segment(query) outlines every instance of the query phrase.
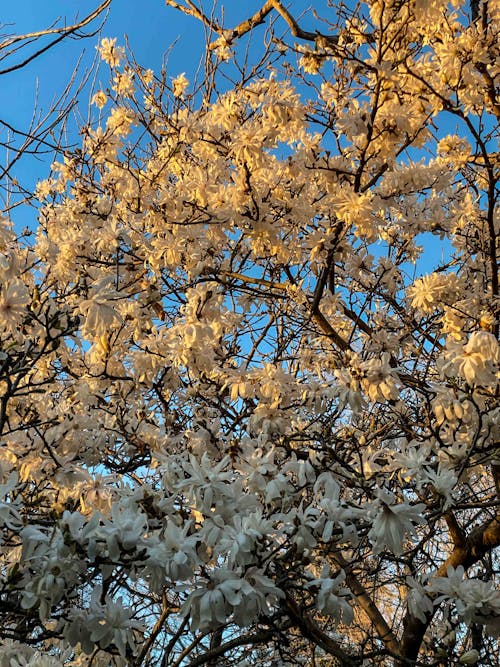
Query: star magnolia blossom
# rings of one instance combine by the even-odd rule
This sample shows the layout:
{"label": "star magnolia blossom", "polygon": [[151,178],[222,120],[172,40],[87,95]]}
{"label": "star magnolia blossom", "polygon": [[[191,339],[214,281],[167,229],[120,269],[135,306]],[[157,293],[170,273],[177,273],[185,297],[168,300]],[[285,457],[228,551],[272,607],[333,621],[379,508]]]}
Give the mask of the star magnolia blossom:
{"label": "star magnolia blossom", "polygon": [[[496,2],[482,3],[483,17],[472,20],[463,2],[374,0],[358,3],[315,2],[319,20],[310,33],[296,16],[296,3],[262,3],[259,13],[233,28],[190,3],[166,2],[205,22],[208,36],[214,33],[204,86],[174,72],[154,75],[131,60],[113,38],[103,38],[97,50],[111,68],[109,84],[95,94],[92,121],[81,129],[82,146],[57,159],[48,178],[37,185],[39,220],[34,238],[16,237],[9,220],[0,217],[0,664],[78,667],[233,665],[369,664],[373,667],[499,663],[499,520],[499,394],[498,155],[493,152],[499,134],[500,10]],[[273,25],[258,59],[259,24]],[[252,50],[243,44],[252,27]]]}

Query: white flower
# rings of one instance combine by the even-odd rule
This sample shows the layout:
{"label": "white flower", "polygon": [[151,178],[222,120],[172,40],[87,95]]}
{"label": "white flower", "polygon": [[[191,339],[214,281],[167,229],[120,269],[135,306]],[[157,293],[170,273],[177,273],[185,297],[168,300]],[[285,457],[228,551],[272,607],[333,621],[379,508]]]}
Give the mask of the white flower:
{"label": "white flower", "polygon": [[199,588],[191,593],[183,608],[186,615],[189,615],[192,629],[195,630],[213,629],[225,622],[230,612],[230,606],[224,595],[223,591],[218,588]]}
{"label": "white flower", "polygon": [[323,60],[313,52],[309,52],[302,55],[299,61],[299,66],[307,73],[312,74],[316,74],[320,71]]}
{"label": "white flower", "polygon": [[406,501],[397,505],[395,496],[389,492],[381,490],[378,497],[369,510],[368,515],[372,520],[372,526],[369,532],[368,536],[374,547],[374,553],[379,553],[386,547],[391,550],[394,554],[399,555],[403,553],[403,541],[407,533],[414,534],[414,524],[420,524],[425,523],[422,513],[425,507],[423,504],[411,505]]}
{"label": "white flower", "polygon": [[134,91],[134,85],[133,80],[134,76],[132,71],[126,70],[125,72],[116,72],[113,82],[113,89],[117,94],[130,97]]}
{"label": "white flower", "polygon": [[9,475],[5,484],[0,484],[0,524],[12,530],[19,530],[23,525],[23,521],[19,511],[21,501],[21,497],[19,496],[13,498],[16,494],[15,490],[19,480],[18,472],[14,472]]}
{"label": "white flower", "polygon": [[60,660],[54,656],[45,654],[43,654],[36,650],[29,659],[19,656],[10,660],[9,667],[63,667],[63,665],[67,663]]}
{"label": "white flower", "polygon": [[437,577],[432,580],[429,585],[431,591],[443,594],[446,597],[457,597],[461,588],[465,571],[462,565],[455,568],[448,566],[447,571],[447,576],[443,577]]}
{"label": "white flower", "polygon": [[[188,536],[189,526],[182,528],[176,525],[173,521],[169,521],[165,530],[162,536],[161,543],[164,553],[164,560],[163,564],[169,577],[173,581],[177,581],[186,579],[192,575],[193,568],[198,559],[195,551],[197,540],[196,536]],[[148,547],[148,556],[150,560],[154,557],[154,553]]]}
{"label": "white flower", "polygon": [[0,250],[6,250],[15,238],[15,236],[12,230],[13,225],[11,221],[7,218],[0,215]]}
{"label": "white flower", "polygon": [[100,43],[100,45],[96,47],[99,52],[101,59],[112,67],[118,67],[121,60],[126,56],[123,47],[116,47],[116,38],[103,38]]}
{"label": "white flower", "polygon": [[145,515],[138,510],[137,506],[132,503],[123,503],[122,505],[112,504],[110,521],[105,524],[102,529],[102,535],[106,541],[108,547],[109,557],[112,561],[119,561],[122,555],[122,551],[130,552],[141,546],[142,539],[147,529],[147,519]]}
{"label": "white flower", "polygon": [[191,628],[205,630],[213,629],[224,623],[232,614],[234,622],[242,627],[251,623],[258,615],[269,611],[269,605],[274,603],[276,599],[284,597],[283,592],[275,586],[274,582],[255,568],[250,568],[242,579],[235,572],[220,567],[214,572],[211,580],[205,588],[199,588],[191,593],[183,608],[184,613],[189,615],[191,619]]}
{"label": "white flower", "polygon": [[85,611],[76,611],[64,631],[65,638],[72,646],[81,645],[85,653],[90,654],[96,645],[103,649],[111,645],[116,646],[120,655],[125,658],[127,654],[127,649],[134,650],[135,644],[134,632],[142,630],[142,625],[132,619],[132,610],[125,607],[121,597],[116,600],[106,597],[104,604],[100,604],[101,589],[97,588],[92,592],[89,608]]}
{"label": "white flower", "polygon": [[115,107],[111,109],[111,113],[106,122],[106,127],[113,132],[116,137],[124,137],[128,135],[135,117],[131,110],[120,107]]}
{"label": "white flower", "polygon": [[185,73],[182,73],[172,80],[172,85],[173,89],[173,93],[175,97],[182,97],[185,91],[189,84],[189,80],[186,78]]}
{"label": "white flower", "polygon": [[107,102],[107,96],[105,92],[101,90],[100,90],[96,92],[92,98],[91,103],[96,105],[99,109],[103,108]]}
{"label": "white flower", "polygon": [[82,300],[79,305],[79,313],[86,317],[82,329],[83,333],[94,338],[108,334],[114,323],[122,319],[119,314],[112,304],[112,300],[116,299],[119,293],[115,290],[111,288],[105,283],[98,283],[93,288],[89,299]]}
{"label": "white flower", "polygon": [[449,340],[442,358],[442,372],[448,375],[458,374],[471,386],[497,384],[497,367],[500,360],[500,350],[499,345],[494,335],[486,331],[481,330],[472,333],[466,345]]}
{"label": "white flower", "polygon": [[12,331],[17,330],[21,318],[26,311],[26,307],[30,300],[30,296],[27,288],[19,279],[15,279],[1,286],[0,297],[0,328]]}
{"label": "white flower", "polygon": [[234,526],[226,526],[218,547],[221,554],[227,554],[228,558],[228,562],[232,565],[236,564],[242,566],[246,565],[254,561],[255,557],[256,543],[260,540],[267,534],[271,534],[273,529],[272,522],[263,520],[261,510],[244,517],[236,515],[234,518]]}
{"label": "white flower", "polygon": [[422,473],[420,486],[423,484],[430,483],[434,488],[437,493],[445,499],[443,509],[448,509],[453,502],[452,492],[458,481],[455,473],[450,469],[441,464],[436,471],[427,469]]}
{"label": "white flower", "polygon": [[496,338],[493,334],[483,330],[479,330],[472,333],[467,343],[464,347],[464,352],[469,355],[478,354],[486,361],[490,361],[497,364],[500,360],[500,347]]}
{"label": "white flower", "polygon": [[425,623],[427,620],[427,616],[432,613],[434,608],[432,600],[427,593],[428,593],[427,589],[420,583],[412,577],[408,577],[407,582],[409,587],[409,591],[407,597],[407,603],[410,614]]}
{"label": "white flower", "polygon": [[398,396],[398,390],[396,384],[396,378],[392,375],[389,363],[389,353],[383,353],[380,359],[370,359],[361,363],[359,369],[363,371],[364,377],[362,382],[363,388],[368,396],[373,401],[384,402],[390,399],[396,399]]}
{"label": "white flower", "polygon": [[112,643],[117,647],[121,656],[125,658],[127,646],[134,649],[134,637],[133,630],[141,627],[138,623],[131,620],[131,610],[125,608],[122,603],[122,598],[118,598],[117,602],[106,599],[104,606],[99,606],[102,613],[101,618],[93,620],[90,626],[90,639],[104,649]]}
{"label": "white flower", "polygon": [[408,295],[411,300],[411,305],[423,313],[431,313],[442,306],[443,302],[448,302],[454,300],[458,292],[459,285],[457,276],[453,273],[432,273],[416,280],[408,290]]}
{"label": "white flower", "polygon": [[319,611],[332,617],[337,621],[341,620],[348,625],[353,621],[353,610],[346,598],[349,594],[349,590],[341,586],[345,579],[345,574],[342,570],[337,577],[333,578],[329,577],[329,567],[324,567],[321,578],[313,580],[306,585],[309,587],[319,587],[316,599],[316,606]]}

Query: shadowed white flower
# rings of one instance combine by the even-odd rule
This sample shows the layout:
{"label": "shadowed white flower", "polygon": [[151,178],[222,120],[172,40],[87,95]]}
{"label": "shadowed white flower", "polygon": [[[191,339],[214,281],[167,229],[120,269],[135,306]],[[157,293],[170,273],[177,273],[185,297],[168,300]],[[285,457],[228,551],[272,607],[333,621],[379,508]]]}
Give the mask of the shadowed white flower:
{"label": "shadowed white flower", "polygon": [[425,523],[422,513],[425,508],[424,504],[411,505],[406,501],[402,503],[397,503],[394,494],[381,489],[378,493],[378,498],[369,509],[368,515],[372,522],[372,526],[369,532],[368,536],[374,547],[374,553],[379,553],[386,547],[396,555],[401,555],[403,551],[403,542],[407,534],[414,534],[414,524],[421,524]]}

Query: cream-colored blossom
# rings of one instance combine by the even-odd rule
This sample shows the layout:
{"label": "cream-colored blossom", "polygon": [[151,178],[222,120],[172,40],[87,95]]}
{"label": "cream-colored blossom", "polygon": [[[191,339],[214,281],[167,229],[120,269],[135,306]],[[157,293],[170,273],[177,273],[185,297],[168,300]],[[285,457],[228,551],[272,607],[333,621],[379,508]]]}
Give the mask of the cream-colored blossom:
{"label": "cream-colored blossom", "polygon": [[306,73],[311,74],[316,74],[320,71],[323,61],[323,59],[317,54],[313,52],[309,52],[303,54],[299,60],[299,65]]}
{"label": "cream-colored blossom", "polygon": [[118,67],[121,61],[126,56],[123,47],[116,47],[116,38],[103,38],[98,46],[96,47],[102,60],[112,67]]}
{"label": "cream-colored blossom", "polygon": [[30,296],[27,287],[19,279],[15,279],[3,284],[0,290],[0,329],[14,331],[18,328],[21,319],[26,311],[26,307],[30,302]]}
{"label": "cream-colored blossom", "polygon": [[[89,299],[82,300],[79,304],[78,311],[85,317],[83,325],[83,330],[85,334],[95,340],[100,340],[100,337],[107,335],[114,324],[121,320],[120,316],[114,305],[112,299],[116,296],[114,291],[107,292],[96,290]],[[100,342],[102,348],[104,344]]]}
{"label": "cream-colored blossom", "polygon": [[362,386],[368,397],[373,401],[383,402],[387,400],[394,399],[398,397],[397,378],[392,374],[389,362],[389,353],[384,353],[380,359],[372,359],[362,362],[359,367],[363,374]]}
{"label": "cream-colored blossom", "polygon": [[433,273],[416,280],[408,290],[408,295],[411,300],[412,306],[424,313],[429,313],[433,312],[437,309],[442,308],[444,304],[455,299],[459,289],[459,281],[457,277],[454,273]]}
{"label": "cream-colored blossom", "polygon": [[172,80],[172,85],[173,93],[175,97],[183,97],[186,89],[189,84],[189,80],[186,78],[185,73],[182,73]]}
{"label": "cream-colored blossom", "polygon": [[0,215],[0,250],[5,250],[11,243],[14,240],[15,236],[13,232],[13,226],[11,221],[6,217]]}
{"label": "cream-colored blossom", "polygon": [[107,128],[111,130],[116,136],[120,137],[127,136],[131,130],[131,126],[134,121],[134,115],[132,111],[123,107],[115,107],[111,109],[111,113],[107,120]]}
{"label": "cream-colored blossom", "polygon": [[132,95],[134,91],[134,73],[129,69],[124,70],[126,71],[116,73],[113,80],[113,84],[112,88],[118,95],[122,95],[128,97]]}
{"label": "cream-colored blossom", "polygon": [[92,98],[91,103],[96,105],[99,109],[101,109],[106,105],[108,98],[105,92],[101,90],[100,90],[96,92]]}
{"label": "cream-colored blossom", "polygon": [[486,331],[481,330],[472,333],[467,343],[449,341],[442,356],[442,371],[447,375],[455,373],[464,379],[470,386],[482,385],[486,386],[495,385],[498,381],[498,366],[500,358],[499,345],[494,335]]}

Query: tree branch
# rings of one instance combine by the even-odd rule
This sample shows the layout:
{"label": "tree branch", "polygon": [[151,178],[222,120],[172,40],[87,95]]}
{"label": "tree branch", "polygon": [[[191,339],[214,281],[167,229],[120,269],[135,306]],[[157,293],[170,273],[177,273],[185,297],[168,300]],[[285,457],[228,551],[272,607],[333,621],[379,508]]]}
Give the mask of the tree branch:
{"label": "tree branch", "polygon": [[389,626],[372,599],[356,576],[352,573],[352,569],[350,565],[344,558],[340,552],[336,552],[333,557],[339,567],[341,567],[345,573],[347,583],[361,607],[373,623],[378,634],[385,647],[392,653],[396,655],[400,654],[401,648],[400,644],[395,634]]}
{"label": "tree branch", "polygon": [[347,654],[340,644],[335,641],[324,632],[320,628],[297,604],[288,592],[286,598],[286,602],[287,610],[291,618],[300,630],[303,636],[311,641],[329,654],[341,660],[344,667],[356,667],[363,661]]}
{"label": "tree branch", "polygon": [[[475,564],[487,553],[500,545],[500,511],[495,517],[474,529],[464,543],[456,545],[446,560],[435,572],[435,577],[446,577],[449,566],[455,569],[461,566],[466,570]],[[416,661],[425,633],[435,612],[427,615],[425,622],[408,614],[404,621],[404,630],[401,640],[401,660],[397,663],[397,667],[403,667],[409,663]]]}
{"label": "tree branch", "polygon": [[3,55],[0,59],[8,57],[33,41],[45,36],[57,34],[58,37],[20,62],[15,64],[0,71],[0,75],[6,74],[20,69],[24,67],[39,56],[56,45],[68,36],[76,33],[95,19],[110,6],[112,0],[104,0],[96,9],[79,22],[69,26],[57,28],[51,28],[40,31],[17,36],[5,41],[0,44],[0,52],[10,47],[14,44],[20,43],[16,48]]}
{"label": "tree branch", "polygon": [[[216,659],[232,649],[237,648],[246,644],[257,644],[265,642],[269,640],[275,635],[276,631],[275,629],[270,629],[268,630],[264,630],[251,634],[249,633],[214,647],[208,650],[202,655],[195,658],[189,663],[188,667],[198,667]],[[288,629],[289,625],[282,629]]]}

